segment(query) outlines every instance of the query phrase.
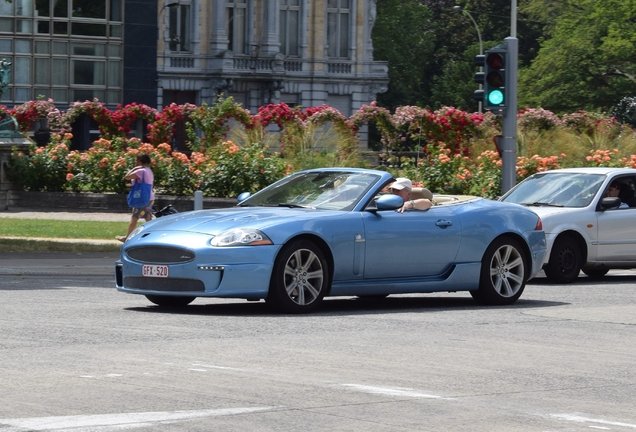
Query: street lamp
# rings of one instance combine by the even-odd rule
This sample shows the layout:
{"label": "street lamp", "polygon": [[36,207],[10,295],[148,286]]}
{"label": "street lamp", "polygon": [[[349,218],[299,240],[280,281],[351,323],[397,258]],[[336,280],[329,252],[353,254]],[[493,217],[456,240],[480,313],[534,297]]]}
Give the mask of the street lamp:
{"label": "street lamp", "polygon": [[[469,12],[462,8],[462,6],[457,5],[452,8],[456,11],[459,11],[468,16],[474,25],[477,32],[479,43],[479,54],[483,56],[483,46],[481,34],[480,30],[476,22],[473,17]],[[478,101],[478,112],[482,114],[482,101]],[[484,67],[480,66],[480,72],[483,72],[483,68]],[[480,83],[479,88],[481,90],[483,86]]]}

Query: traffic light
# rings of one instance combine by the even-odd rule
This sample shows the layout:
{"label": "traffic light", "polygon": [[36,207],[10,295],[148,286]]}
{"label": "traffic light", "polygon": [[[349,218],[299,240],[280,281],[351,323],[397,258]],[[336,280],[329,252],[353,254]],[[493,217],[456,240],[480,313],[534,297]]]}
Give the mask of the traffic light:
{"label": "traffic light", "polygon": [[484,73],[484,91],[483,95],[484,109],[488,110],[496,114],[503,114],[508,102],[506,92],[506,71],[507,49],[501,45],[486,51],[484,61],[485,70]]}
{"label": "traffic light", "polygon": [[483,68],[485,64],[485,55],[481,54],[480,55],[476,55],[474,61],[474,65],[480,67],[480,71],[474,74],[474,82],[480,84],[479,89],[474,91],[473,95],[473,99],[483,102],[484,98],[484,89],[483,91],[484,77],[485,75],[483,71]]}

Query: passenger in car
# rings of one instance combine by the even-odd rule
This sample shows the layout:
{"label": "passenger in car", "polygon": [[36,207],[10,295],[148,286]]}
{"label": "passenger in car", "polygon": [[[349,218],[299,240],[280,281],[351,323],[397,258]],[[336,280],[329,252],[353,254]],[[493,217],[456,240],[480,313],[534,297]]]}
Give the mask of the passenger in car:
{"label": "passenger in car", "polygon": [[399,178],[389,186],[389,190],[395,195],[400,196],[404,201],[404,205],[396,211],[402,213],[406,210],[427,210],[432,206],[432,202],[428,199],[424,198],[416,199],[411,199],[412,185],[412,181],[407,178]]}
{"label": "passenger in car", "polygon": [[[613,181],[608,188],[605,193],[604,197],[620,197],[621,195],[621,189],[624,187],[628,187],[617,181]],[[621,201],[621,204],[616,208],[627,208],[630,206],[625,202]]]}

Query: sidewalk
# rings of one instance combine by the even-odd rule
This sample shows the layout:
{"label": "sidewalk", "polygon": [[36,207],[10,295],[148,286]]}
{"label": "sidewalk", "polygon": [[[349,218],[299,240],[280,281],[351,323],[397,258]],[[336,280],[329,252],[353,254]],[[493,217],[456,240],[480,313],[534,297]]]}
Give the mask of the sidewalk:
{"label": "sidewalk", "polygon": [[[0,251],[9,252],[113,252],[119,251],[122,243],[116,240],[69,239],[55,238],[31,238],[4,236],[0,234]],[[68,211],[44,211],[37,209],[12,208],[6,211],[0,211],[0,226],[3,218],[35,219],[67,220],[69,221],[80,220],[114,222],[130,222],[130,213],[92,212],[84,210],[74,212]]]}

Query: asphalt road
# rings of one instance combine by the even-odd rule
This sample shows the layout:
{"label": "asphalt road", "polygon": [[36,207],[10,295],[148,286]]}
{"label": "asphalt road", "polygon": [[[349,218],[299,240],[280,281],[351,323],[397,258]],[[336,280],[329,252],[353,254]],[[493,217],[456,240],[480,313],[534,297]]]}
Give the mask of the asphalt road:
{"label": "asphalt road", "polygon": [[576,285],[554,286],[541,277],[530,282],[520,300],[510,307],[480,307],[465,293],[391,297],[373,302],[348,298],[328,299],[316,314],[297,316],[272,314],[263,302],[197,299],[189,308],[167,312],[151,305],[145,298],[116,292],[113,279],[115,253],[61,254],[0,254],[0,432],[35,431],[421,431],[632,431],[636,429],[636,272],[614,271],[600,283],[582,276]]}

